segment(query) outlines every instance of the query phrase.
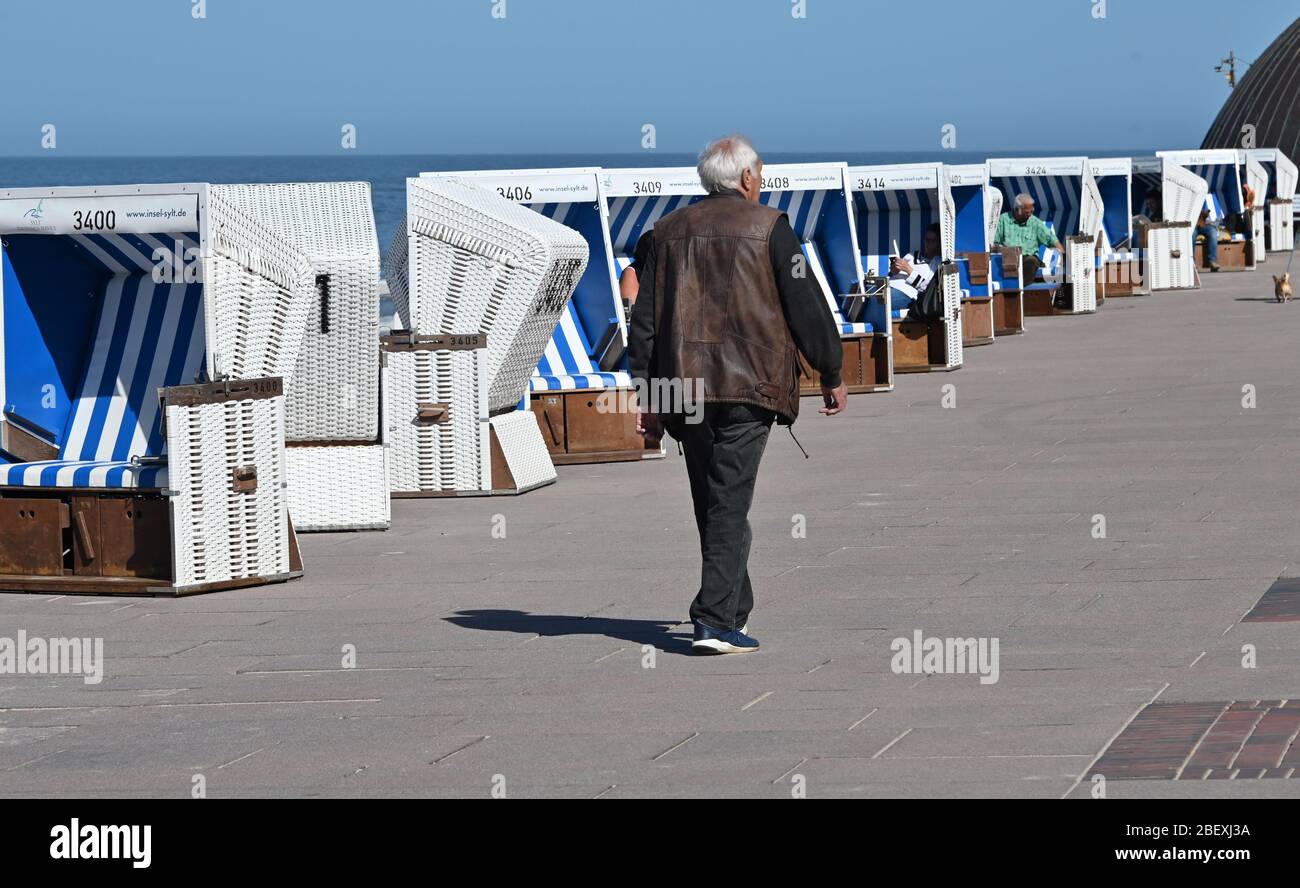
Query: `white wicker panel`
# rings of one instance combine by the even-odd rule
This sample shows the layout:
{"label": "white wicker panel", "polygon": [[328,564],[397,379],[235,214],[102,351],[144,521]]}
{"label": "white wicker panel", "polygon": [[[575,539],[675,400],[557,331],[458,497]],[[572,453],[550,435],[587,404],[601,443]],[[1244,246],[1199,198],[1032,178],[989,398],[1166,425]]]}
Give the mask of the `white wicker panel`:
{"label": "white wicker panel", "polygon": [[[180,588],[235,579],[280,576],[289,572],[289,546],[284,485],[284,397],[182,407],[168,406],[165,412],[168,447],[174,533],[175,585]],[[238,492],[232,487],[235,468],[256,465],[258,484],[254,491]]]}
{"label": "white wicker panel", "polygon": [[1291,251],[1294,247],[1293,220],[1293,206],[1291,202],[1278,200],[1268,203],[1269,218],[1268,222],[1269,228],[1268,249],[1276,252]]}
{"label": "white wicker panel", "polygon": [[1278,198],[1290,200],[1295,196],[1298,176],[1297,165],[1279,149],[1275,152],[1273,173],[1276,180],[1275,191]]}
{"label": "white wicker panel", "polygon": [[1204,206],[1208,188],[1207,182],[1199,176],[1165,158],[1162,162],[1162,211],[1165,222],[1186,222],[1195,224],[1201,210]]}
{"label": "white wicker panel", "polygon": [[[1081,203],[1078,235],[1099,237],[1103,227],[1104,205],[1089,165],[1085,161],[1081,179]],[[1093,264],[1089,261],[1088,268],[1092,268]]]}
{"label": "white wicker panel", "polygon": [[294,374],[286,380],[287,436],[290,441],[372,440],[378,436],[379,254],[368,182],[329,183],[213,186],[213,190],[245,214],[278,233],[307,255],[314,275],[329,276],[329,313],[322,331],[322,301],[315,292],[308,303],[304,340]]}
{"label": "white wicker panel", "polygon": [[216,377],[251,378],[275,376],[291,381],[302,344],[307,313],[315,291],[312,266],[303,252],[225,200],[218,185],[208,198],[210,240],[205,246],[203,266],[208,347]]}
{"label": "white wicker panel", "polygon": [[286,452],[289,483],[287,493],[288,509],[296,530],[305,532],[385,529],[391,524],[386,448],[380,444],[373,445],[288,447]]}
{"label": "white wicker panel", "polygon": [[495,432],[517,488],[521,491],[556,480],[556,471],[538,426],[535,415],[531,410],[513,412],[494,417],[491,421],[492,428]]}
{"label": "white wicker panel", "polygon": [[[388,353],[387,431],[390,444],[390,489],[395,492],[444,491],[478,491],[487,489],[490,453],[487,434],[486,365],[484,350],[449,350],[441,351],[400,351]],[[420,403],[448,403],[449,421],[442,423],[420,423],[416,414]]]}
{"label": "white wicker panel", "polygon": [[984,191],[988,216],[986,220],[987,230],[986,243],[990,244],[994,243],[995,234],[1002,210],[1002,203],[1003,199],[1000,189],[991,186],[986,184]]}
{"label": "white wicker panel", "polygon": [[536,212],[457,178],[408,179],[408,295],[404,301],[394,297],[399,308],[406,301],[410,325],[421,334],[483,331],[488,337],[486,361],[490,412],[508,410],[519,400],[567,301],[586,267],[587,244],[580,234]]}
{"label": "white wicker panel", "polygon": [[[1194,260],[1191,228],[1153,228],[1148,233],[1148,245],[1144,255],[1146,272],[1151,290],[1185,289],[1195,286]],[[1180,254],[1176,259],[1174,253]]]}
{"label": "white wicker panel", "polygon": [[961,322],[960,317],[961,297],[959,277],[956,273],[942,276],[946,333],[947,368],[961,367],[964,359],[963,354]]}
{"label": "white wicker panel", "polygon": [[394,305],[395,316],[394,329],[412,329],[412,318],[409,299],[408,248],[408,237],[407,233],[408,217],[404,215],[398,227],[383,263],[384,278],[388,285],[390,298]]}
{"label": "white wicker panel", "polygon": [[1076,312],[1096,312],[1096,280],[1093,241],[1071,243],[1067,242],[1066,247],[1069,252],[1069,268],[1071,272],[1071,280],[1072,310]]}

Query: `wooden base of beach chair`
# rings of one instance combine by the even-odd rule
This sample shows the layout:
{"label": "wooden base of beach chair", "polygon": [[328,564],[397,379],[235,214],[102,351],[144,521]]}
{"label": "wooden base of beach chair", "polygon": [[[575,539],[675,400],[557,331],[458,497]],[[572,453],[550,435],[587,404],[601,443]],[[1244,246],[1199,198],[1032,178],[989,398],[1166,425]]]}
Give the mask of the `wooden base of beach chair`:
{"label": "wooden base of beach chair", "polygon": [[12,592],[148,596],[179,596],[280,582],[302,575],[302,565],[293,528],[289,525],[290,571],[282,575],[254,577],[180,587],[174,583],[170,501],[159,491],[133,493],[129,491],[63,488],[0,488],[0,591]]}
{"label": "wooden base of beach chair", "polygon": [[[1253,270],[1255,263],[1253,244],[1249,241],[1219,242],[1217,250],[1217,263],[1222,271],[1232,272]],[[1204,243],[1196,243],[1195,248],[1195,263],[1198,270],[1204,271],[1208,269],[1204,256],[1205,252]]]}
{"label": "wooden base of beach chair", "polygon": [[[581,391],[538,392],[533,395],[530,406],[535,416],[553,463],[560,465],[632,461],[665,456],[662,445],[650,446],[636,430],[635,397],[631,390],[579,390]],[[627,400],[625,404],[618,403],[621,396]]]}
{"label": "wooden base of beach chair", "polygon": [[1121,297],[1128,297],[1148,294],[1150,290],[1145,287],[1141,263],[1137,261],[1105,262],[1099,270],[1100,282],[1104,292],[1104,298]]}
{"label": "wooden base of beach chair", "polygon": [[995,341],[995,333],[992,298],[963,298],[961,302],[961,323],[963,348],[991,344]]}
{"label": "wooden base of beach chair", "polygon": [[927,322],[903,320],[893,322],[894,369],[896,373],[912,373],[938,371],[954,369],[947,359],[947,322],[943,320]]}
{"label": "wooden base of beach chair", "polygon": [[[850,394],[868,393],[887,390],[890,386],[889,371],[889,345],[887,337],[879,334],[865,334],[865,335],[842,338],[843,362],[841,374]],[[805,362],[800,356],[800,396],[821,396],[820,375]]]}
{"label": "wooden base of beach chair", "polygon": [[997,290],[992,297],[992,305],[994,329],[997,337],[1020,334],[1024,332],[1024,302],[1020,290]]}
{"label": "wooden base of beach chair", "polygon": [[1027,290],[1023,292],[1023,312],[1026,317],[1038,317],[1069,314],[1074,314],[1070,311],[1056,307],[1057,296],[1062,293],[1063,288],[1054,287],[1049,289],[1041,289]]}

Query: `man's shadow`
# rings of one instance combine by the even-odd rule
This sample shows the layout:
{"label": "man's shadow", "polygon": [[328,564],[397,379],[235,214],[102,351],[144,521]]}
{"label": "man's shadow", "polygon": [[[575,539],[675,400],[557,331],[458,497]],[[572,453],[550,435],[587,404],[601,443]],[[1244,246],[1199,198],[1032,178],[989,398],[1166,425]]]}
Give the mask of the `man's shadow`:
{"label": "man's shadow", "polygon": [[614,619],[591,616],[576,616],[529,613],[517,610],[493,609],[460,610],[444,620],[465,628],[489,631],[504,631],[551,637],[578,635],[601,635],[639,645],[649,644],[666,653],[689,654],[693,635],[689,628],[674,631],[680,624],[666,621]]}

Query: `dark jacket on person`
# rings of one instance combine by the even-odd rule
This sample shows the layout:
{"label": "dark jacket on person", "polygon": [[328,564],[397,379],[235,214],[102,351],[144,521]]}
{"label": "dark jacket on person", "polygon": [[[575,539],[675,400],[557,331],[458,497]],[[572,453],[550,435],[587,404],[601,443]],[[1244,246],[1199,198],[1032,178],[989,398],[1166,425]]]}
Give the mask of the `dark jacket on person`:
{"label": "dark jacket on person", "polygon": [[[735,190],[714,193],[664,217],[641,239],[652,238],[648,245],[638,244],[640,290],[632,312],[629,339],[629,371],[644,391],[653,391],[655,379],[703,381],[703,403],[742,403],[772,410],[781,424],[793,423],[799,410],[799,352],[830,387],[839,386],[843,355],[838,328],[818,284],[811,277],[799,242],[783,212],[748,200]],[[653,403],[651,409],[668,412]]]}

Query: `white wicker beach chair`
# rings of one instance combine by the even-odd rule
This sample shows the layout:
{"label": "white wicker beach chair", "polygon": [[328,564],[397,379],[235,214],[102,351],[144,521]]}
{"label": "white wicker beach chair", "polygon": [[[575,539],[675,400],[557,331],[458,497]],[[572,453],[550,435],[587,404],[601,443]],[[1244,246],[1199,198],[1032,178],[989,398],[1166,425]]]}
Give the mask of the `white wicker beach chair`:
{"label": "white wicker beach chair", "polygon": [[379,304],[379,252],[368,182],[341,182],[227,186],[230,200],[247,215],[278,232],[306,254],[314,273],[315,295],[310,304],[303,343],[293,378],[286,383],[286,426],[289,508],[297,531],[338,531],[388,528],[391,520],[387,458],[380,417]]}
{"label": "white wicker beach chair", "polygon": [[529,381],[528,407],[535,413],[555,465],[637,460],[664,456],[663,445],[650,447],[636,430],[635,398],[626,358],[627,320],[611,250],[607,210],[596,168],[571,168],[423,173],[422,178],[446,177],[461,178],[515,201],[578,232],[588,244],[589,261]]}
{"label": "white wicker beach chair", "polygon": [[[1025,192],[1034,198],[1037,213],[1056,233],[1068,255],[1063,257],[1050,250],[1040,250],[1039,257],[1044,263],[1045,278],[1042,282],[1022,281],[1025,315],[1096,312],[1099,296],[1096,279],[1096,257],[1104,207],[1087,158],[1081,157],[989,159],[990,182],[1003,192],[1003,210],[1008,213],[1016,194]],[[1064,288],[1067,308],[1057,309],[1055,299],[1056,293]]]}
{"label": "white wicker beach chair", "polygon": [[958,319],[964,348],[990,344],[995,341],[1000,326],[1005,333],[1020,332],[1023,327],[1019,292],[1008,298],[1000,293],[1001,257],[990,252],[991,237],[1000,211],[1001,193],[989,185],[987,165],[983,164],[944,165],[943,170],[954,209],[953,254],[958,273],[958,286],[961,306]]}
{"label": "white wicker beach chair", "polygon": [[532,411],[519,409],[531,376],[588,261],[587,244],[578,233],[507,199],[457,178],[408,179],[407,215],[386,258],[386,274],[398,319],[409,329],[384,337],[390,394],[391,488],[395,496],[518,493],[555,480],[555,470]]}
{"label": "white wicker beach chair", "polygon": [[1132,158],[1133,191],[1134,203],[1153,189],[1161,192],[1161,220],[1134,231],[1135,246],[1141,252],[1146,281],[1150,290],[1189,289],[1198,286],[1195,264],[1193,228],[1207,197],[1208,185],[1205,180],[1171,160],[1154,156]]}
{"label": "white wicker beach chair", "polygon": [[[851,392],[887,391],[893,387],[888,330],[872,330],[865,322],[845,317],[841,304],[862,277],[843,163],[814,164],[773,164],[765,166],[761,202],[785,211],[802,246],[810,270],[840,330],[843,353],[843,377]],[[618,273],[632,261],[637,242],[661,218],[702,198],[705,193],[694,167],[603,169],[600,183],[608,208],[611,242]],[[803,365],[800,383],[803,396],[821,394],[816,372]]]}
{"label": "white wicker beach chair", "polygon": [[[1227,216],[1240,214],[1244,211],[1239,152],[1233,148],[1209,150],[1158,151],[1157,156],[1166,162],[1176,164],[1205,181],[1207,186],[1203,207],[1209,210],[1209,220],[1222,227]],[[1229,240],[1220,242],[1218,253],[1218,263],[1224,271],[1254,271],[1257,257],[1256,242],[1243,233],[1231,232]]]}
{"label": "white wicker beach chair", "polygon": [[[848,167],[848,176],[863,270],[869,275],[888,277],[895,248],[903,255],[919,253],[928,225],[940,224],[942,259],[950,263],[954,260],[956,214],[953,198],[942,164],[905,164],[901,165]],[[963,364],[963,339],[959,317],[962,294],[959,269],[952,263],[951,272],[942,276],[944,309],[943,320],[927,324],[906,321],[905,310],[894,311],[883,305],[873,305],[872,317],[883,326],[887,315],[893,334],[893,360],[896,373],[956,369]]]}
{"label": "white wicker beach chair", "polygon": [[1261,164],[1267,179],[1267,190],[1258,195],[1266,211],[1265,219],[1268,251],[1289,252],[1295,248],[1294,233],[1293,206],[1297,183],[1297,166],[1280,149],[1249,149],[1246,153]]}
{"label": "white wicker beach chair", "polygon": [[3,361],[0,365],[0,590],[177,595],[287,579],[300,569],[285,497],[283,381],[293,377],[314,284],[308,257],[275,232],[239,209],[228,186],[194,185],[0,190],[0,234],[3,238]]}

